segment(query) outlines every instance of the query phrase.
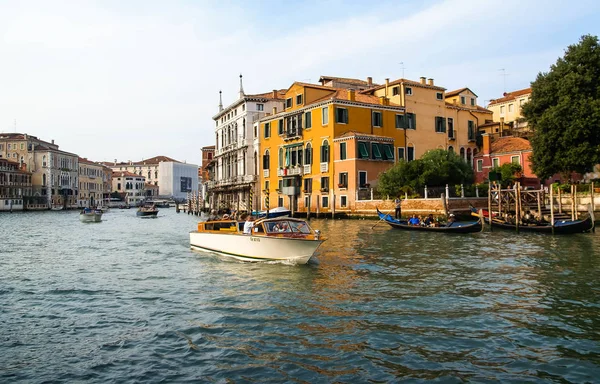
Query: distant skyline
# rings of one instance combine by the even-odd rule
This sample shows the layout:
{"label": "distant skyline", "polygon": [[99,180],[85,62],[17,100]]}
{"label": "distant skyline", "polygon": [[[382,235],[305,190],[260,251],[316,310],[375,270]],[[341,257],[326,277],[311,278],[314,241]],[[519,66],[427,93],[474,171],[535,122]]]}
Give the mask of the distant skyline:
{"label": "distant skyline", "polygon": [[370,75],[377,84],[403,77],[417,81],[423,75],[449,91],[467,86],[477,94],[480,106],[507,92],[528,87],[540,72],[547,72],[570,44],[575,44],[583,34],[599,35],[600,2],[592,1],[481,1],[459,0],[446,1],[386,0],[374,2],[330,0],[302,2],[291,6],[281,1],[244,2],[227,0],[216,3],[204,1],[0,1],[0,132],[23,132],[47,141],[53,140],[63,149],[94,161],[135,161],[160,155],[201,165],[201,147],[216,144],[213,117],[218,111],[220,89],[225,107],[237,100],[240,72],[243,76],[245,93],[252,94],[287,88],[295,81],[316,83],[321,75],[366,79]]}

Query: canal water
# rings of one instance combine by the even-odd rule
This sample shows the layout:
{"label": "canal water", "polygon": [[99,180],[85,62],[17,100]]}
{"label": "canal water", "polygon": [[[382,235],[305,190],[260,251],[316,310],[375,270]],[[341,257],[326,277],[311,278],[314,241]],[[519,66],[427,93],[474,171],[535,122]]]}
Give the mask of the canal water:
{"label": "canal water", "polygon": [[197,217],[162,208],[157,219],[136,218],[134,210],[113,210],[105,214],[101,223],[79,223],[77,212],[41,212],[0,214],[0,382],[229,382],[233,383],[298,382],[314,383],[407,382],[597,382],[600,375],[600,234],[556,236],[499,232],[458,235],[402,232],[372,220],[315,220],[311,223],[329,238],[308,265],[251,264],[229,261],[189,250],[188,232],[195,228]]}

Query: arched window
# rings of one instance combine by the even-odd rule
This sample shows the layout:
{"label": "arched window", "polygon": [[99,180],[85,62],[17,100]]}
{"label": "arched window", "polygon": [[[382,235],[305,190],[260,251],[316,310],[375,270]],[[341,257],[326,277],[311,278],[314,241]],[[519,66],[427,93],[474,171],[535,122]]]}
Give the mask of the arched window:
{"label": "arched window", "polygon": [[149,180],[151,177],[151,171],[148,171],[147,175],[149,176],[147,176]]}
{"label": "arched window", "polygon": [[46,156],[45,154],[42,158],[42,167],[46,167],[47,165]]}
{"label": "arched window", "polygon": [[465,151],[464,147],[461,147],[460,150],[460,157],[464,159],[465,159]]}
{"label": "arched window", "polygon": [[448,149],[449,152],[454,152],[454,147],[453,146],[449,146]]}
{"label": "arched window", "polygon": [[309,165],[313,164],[312,163],[312,147],[311,143],[307,143],[306,148],[304,154],[304,164]]}
{"label": "arched window", "polygon": [[467,148],[466,155],[467,157],[466,158],[468,163],[470,164],[471,162],[472,156],[472,152],[471,148]]}
{"label": "arched window", "polygon": [[278,165],[281,169],[283,166],[284,150],[283,148],[279,148],[278,157]]}
{"label": "arched window", "polygon": [[410,143],[409,143],[407,147],[407,158],[406,156],[407,161],[411,161],[415,160],[415,149],[414,144]]}
{"label": "arched window", "polygon": [[320,158],[320,162],[323,163],[329,162],[329,152],[330,154],[329,148],[329,144],[327,140],[324,140],[321,147]]}
{"label": "arched window", "polygon": [[270,153],[268,149],[267,149],[264,154],[263,157],[263,169],[270,169]]}
{"label": "arched window", "polygon": [[253,160],[253,164],[254,168],[253,173],[254,175],[258,175],[257,158],[257,153],[258,152],[254,151]]}
{"label": "arched window", "polygon": [[158,171],[155,171],[154,176],[155,179],[158,178]]}

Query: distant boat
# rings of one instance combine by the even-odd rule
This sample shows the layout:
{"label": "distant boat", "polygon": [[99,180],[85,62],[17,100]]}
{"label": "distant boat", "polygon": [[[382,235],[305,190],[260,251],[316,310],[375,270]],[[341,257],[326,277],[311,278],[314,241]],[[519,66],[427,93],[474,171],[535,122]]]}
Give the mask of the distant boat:
{"label": "distant boat", "polygon": [[391,217],[391,215],[382,213],[377,208],[377,212],[380,219],[388,224],[393,228],[397,229],[413,231],[441,232],[448,233],[468,233],[481,232],[483,228],[481,220],[473,222],[453,222],[438,226],[410,225],[407,220],[398,220]]}
{"label": "distant boat", "polygon": [[79,217],[81,222],[101,222],[103,213],[101,210],[97,209],[84,208],[80,213]]}
{"label": "distant boat", "polygon": [[52,205],[51,210],[54,211],[59,211],[64,209],[64,206],[60,205],[61,206],[57,205]]}
{"label": "distant boat", "polygon": [[159,210],[153,205],[145,205],[139,207],[137,213],[136,211],[136,216],[141,217],[157,217],[158,212]]}
{"label": "distant boat", "polygon": [[288,209],[284,207],[276,207],[278,208],[274,208],[267,211],[253,212],[253,215],[259,218],[274,218],[278,217],[291,216],[291,211]]}

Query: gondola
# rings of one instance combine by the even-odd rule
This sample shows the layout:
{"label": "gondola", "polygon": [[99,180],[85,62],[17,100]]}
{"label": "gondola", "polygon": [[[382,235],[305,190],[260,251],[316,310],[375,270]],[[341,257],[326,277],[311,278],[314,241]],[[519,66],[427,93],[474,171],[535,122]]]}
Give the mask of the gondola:
{"label": "gondola", "polygon": [[377,207],[377,212],[380,219],[388,224],[393,228],[398,229],[414,231],[439,232],[448,233],[473,233],[482,231],[482,224],[480,220],[473,222],[454,222],[449,225],[436,227],[416,225],[409,225],[407,220],[398,220],[391,217],[391,215],[381,213]]}
{"label": "gondola", "polygon": [[[577,220],[555,220],[554,227],[549,223],[520,223],[517,228],[516,224],[508,222],[496,218],[493,214],[492,227],[515,231],[533,232],[562,234],[571,234],[588,232],[593,229],[594,225],[592,218],[588,215],[585,219]],[[484,209],[483,214],[485,221],[489,223],[489,214],[488,210]],[[478,215],[476,208],[470,208],[473,215]]]}

